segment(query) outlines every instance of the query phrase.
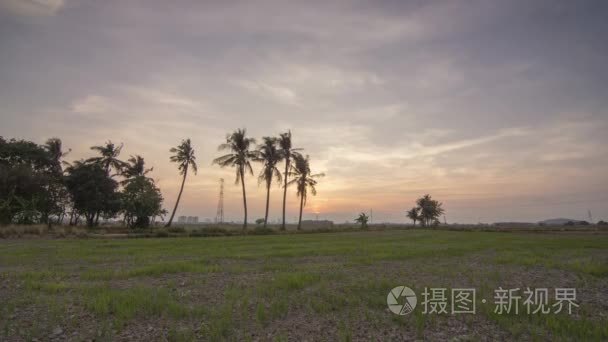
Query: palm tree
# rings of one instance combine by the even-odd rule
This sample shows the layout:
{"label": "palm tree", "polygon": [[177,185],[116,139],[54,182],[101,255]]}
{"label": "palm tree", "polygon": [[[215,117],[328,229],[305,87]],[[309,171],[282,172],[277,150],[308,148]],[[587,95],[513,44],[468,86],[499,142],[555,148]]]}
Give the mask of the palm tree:
{"label": "palm tree", "polygon": [[166,227],[172,226],[171,225],[174,217],[179,204],[184,187],[185,181],[190,167],[196,176],[197,170],[196,158],[194,152],[195,152],[191,144],[191,140],[189,138],[185,140],[182,140],[181,144],[176,147],[171,148],[170,152],[174,154],[170,157],[170,161],[178,164],[178,169],[181,175],[183,175],[182,183],[180,189],[174,208]]}
{"label": "palm tree", "polygon": [[101,156],[97,157],[89,158],[86,162],[92,163],[96,163],[102,166],[109,176],[111,168],[115,168],[116,174],[120,174],[122,170],[126,165],[126,163],[118,159],[118,155],[119,156],[123,147],[122,142],[119,147],[110,141],[109,141],[103,146],[92,146],[91,149],[92,150],[99,152]]}
{"label": "palm tree", "polygon": [[280,134],[278,141],[281,156],[285,161],[284,181],[282,215],[282,221],[281,230],[286,230],[286,200],[289,171],[291,163],[291,159],[295,157],[300,155],[297,151],[302,149],[298,149],[292,148],[291,131]]}
{"label": "palm tree", "polygon": [[357,218],[356,217],[355,222],[357,222],[361,224],[361,228],[364,229],[366,229],[369,218],[370,217],[363,212],[361,212]]}
{"label": "palm tree", "polygon": [[263,143],[258,148],[257,155],[255,161],[263,163],[263,167],[258,178],[259,183],[265,182],[267,192],[265,216],[263,221],[266,228],[267,224],[269,210],[269,198],[270,190],[273,178],[277,179],[277,182],[281,182],[282,178],[279,170],[276,166],[278,162],[282,159],[279,151],[277,148],[277,138],[269,137],[263,137]]}
{"label": "palm tree", "polygon": [[418,207],[413,207],[412,209],[406,212],[407,217],[413,221],[413,225],[415,226],[417,221],[421,219],[420,210],[420,208]]}
{"label": "palm tree", "polygon": [[300,198],[300,204],[299,219],[297,229],[301,230],[302,211],[307,199],[307,195],[309,187],[312,195],[316,195],[316,189],[315,187],[317,183],[316,179],[324,176],[324,174],[312,174],[309,162],[309,156],[304,157],[299,154],[293,156],[294,162],[288,175],[294,178],[288,182],[288,185],[297,184],[297,194]]}
{"label": "palm tree", "polygon": [[228,150],[232,152],[213,160],[213,164],[217,164],[221,167],[236,167],[236,177],[235,184],[241,182],[242,188],[244,211],[244,219],[243,230],[247,229],[247,207],[245,183],[245,171],[248,171],[251,175],[253,172],[250,161],[255,159],[258,154],[254,151],[250,151],[249,149],[252,144],[255,144],[255,139],[246,137],[246,129],[239,129],[234,132],[226,136],[226,143],[221,144],[218,148],[219,151]]}
{"label": "palm tree", "polygon": [[[109,176],[111,168],[115,169],[117,175],[121,173],[126,164],[118,158],[123,147],[122,143],[118,147],[109,140],[104,146],[93,146],[89,149],[99,152],[102,156],[90,158],[85,162],[101,165]],[[99,213],[98,211],[95,220],[95,225],[97,225],[99,218]]]}
{"label": "palm tree", "polygon": [[146,168],[144,158],[139,155],[131,156],[128,160],[128,162],[123,170],[122,175],[126,178],[123,183],[127,183],[131,180],[137,177],[145,177],[149,172],[153,171],[153,168]]}
{"label": "palm tree", "polygon": [[63,171],[62,165],[66,164],[70,165],[68,163],[62,160],[71,150],[70,148],[67,152],[63,152],[61,139],[57,138],[49,138],[43,146],[43,147],[50,155],[53,168],[53,172],[58,175],[62,175]]}
{"label": "palm tree", "polygon": [[437,218],[445,212],[442,206],[442,203],[432,199],[430,195],[427,194],[417,200],[416,204],[418,205],[420,212],[420,218],[422,223],[425,227],[438,222]]}

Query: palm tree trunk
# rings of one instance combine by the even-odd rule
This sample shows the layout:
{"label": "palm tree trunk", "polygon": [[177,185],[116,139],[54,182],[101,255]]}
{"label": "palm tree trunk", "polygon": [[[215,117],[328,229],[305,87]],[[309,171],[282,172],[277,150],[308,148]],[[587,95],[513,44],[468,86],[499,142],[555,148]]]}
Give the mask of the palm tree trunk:
{"label": "palm tree trunk", "polygon": [[270,182],[267,182],[267,191],[266,206],[264,224],[264,228],[266,228],[267,224],[269,209],[269,200],[270,186],[271,186]]}
{"label": "palm tree trunk", "polygon": [[288,173],[288,169],[290,161],[289,156],[287,156],[286,160],[284,178],[284,191],[283,196],[282,217],[282,223],[281,230],[285,230],[286,228],[286,195],[287,191]]}
{"label": "palm tree trunk", "polygon": [[299,219],[297,229],[300,230],[301,230],[302,213],[303,209],[303,205],[304,197],[302,193],[300,197],[301,198],[300,207],[299,215]]}
{"label": "palm tree trunk", "polygon": [[246,192],[244,178],[244,170],[242,167],[239,172],[240,172],[242,187],[243,198],[244,212],[244,219],[243,230],[246,230],[247,228],[247,209]]}
{"label": "palm tree trunk", "polygon": [[184,187],[185,182],[187,175],[188,170],[188,166],[186,166],[182,182],[178,196],[177,200],[175,205],[171,216],[168,222],[165,226],[166,227],[170,227],[174,218],[174,216],[178,207],[181,197]]}

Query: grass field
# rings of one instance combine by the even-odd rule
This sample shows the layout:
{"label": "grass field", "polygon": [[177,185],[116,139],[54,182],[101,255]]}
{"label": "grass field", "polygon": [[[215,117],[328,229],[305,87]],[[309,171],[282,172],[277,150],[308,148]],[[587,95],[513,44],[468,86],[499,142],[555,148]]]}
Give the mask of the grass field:
{"label": "grass field", "polygon": [[[608,340],[608,233],[514,233],[393,230],[359,232],[203,238],[125,239],[40,239],[0,240],[0,340],[12,341],[31,340],[195,340],[417,340],[599,340]],[[477,292],[477,314],[422,314],[421,306],[407,316],[396,315],[387,310],[386,296],[397,285],[408,285],[417,293],[419,306],[424,287],[449,288],[475,288]],[[579,307],[573,313],[500,315],[494,313],[494,289],[499,288],[548,288],[565,287],[576,288]]]}

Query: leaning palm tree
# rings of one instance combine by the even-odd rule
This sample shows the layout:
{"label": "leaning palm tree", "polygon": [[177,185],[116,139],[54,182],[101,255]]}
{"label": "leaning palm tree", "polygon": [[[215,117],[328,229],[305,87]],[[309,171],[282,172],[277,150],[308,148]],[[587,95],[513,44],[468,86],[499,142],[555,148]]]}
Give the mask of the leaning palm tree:
{"label": "leaning palm tree", "polygon": [[292,148],[291,131],[288,132],[280,134],[280,137],[278,138],[278,142],[282,159],[285,161],[284,181],[282,215],[282,221],[281,230],[285,230],[286,226],[286,200],[288,180],[288,176],[291,164],[291,160],[296,156],[301,155],[298,153],[299,149]]}
{"label": "leaning palm tree", "polygon": [[407,217],[413,221],[413,225],[415,226],[417,221],[421,220],[422,216],[421,218],[420,208],[418,207],[413,207],[412,209],[406,212]]}
{"label": "leaning palm tree", "polygon": [[263,163],[263,167],[258,177],[259,184],[265,182],[267,192],[266,201],[266,207],[264,221],[264,227],[266,227],[268,218],[269,208],[269,200],[270,190],[273,178],[280,182],[282,178],[279,170],[276,166],[281,159],[281,155],[277,147],[277,139],[272,137],[263,137],[263,143],[258,148],[257,155],[254,160],[255,161]]}
{"label": "leaning palm tree", "polygon": [[123,147],[122,142],[119,147],[110,141],[107,141],[105,145],[101,146],[93,146],[89,149],[99,152],[101,156],[97,157],[90,158],[86,161],[90,163],[95,163],[101,165],[109,176],[111,168],[115,168],[116,174],[120,174],[122,170],[126,165],[126,163],[118,159],[118,155],[119,156]]}
{"label": "leaning palm tree", "polygon": [[301,154],[293,155],[294,162],[288,175],[294,178],[288,182],[288,185],[296,184],[297,188],[297,194],[300,198],[300,207],[298,224],[297,229],[300,230],[301,228],[302,214],[303,208],[306,203],[308,190],[309,188],[312,195],[316,195],[316,190],[317,178],[323,177],[324,173],[316,174],[312,174],[310,167],[308,154],[305,158]]}
{"label": "leaning palm tree", "polygon": [[234,132],[226,136],[226,143],[221,144],[218,148],[219,151],[227,150],[231,152],[231,153],[224,155],[213,160],[213,164],[217,164],[221,167],[236,167],[236,177],[235,184],[241,182],[242,188],[244,211],[244,219],[243,230],[247,229],[247,205],[245,183],[245,172],[248,171],[251,175],[253,172],[250,161],[255,159],[258,154],[254,151],[250,151],[250,146],[255,143],[255,139],[246,137],[246,129],[239,129]]}
{"label": "leaning palm tree", "polygon": [[185,182],[188,172],[189,168],[192,168],[194,174],[197,174],[197,169],[196,158],[194,152],[195,152],[191,144],[191,140],[189,139],[182,140],[181,144],[176,147],[171,148],[170,152],[174,154],[170,157],[170,161],[178,164],[178,169],[181,175],[183,175],[182,183],[180,189],[174,208],[166,227],[172,226],[171,225],[174,217],[179,204],[184,187]]}

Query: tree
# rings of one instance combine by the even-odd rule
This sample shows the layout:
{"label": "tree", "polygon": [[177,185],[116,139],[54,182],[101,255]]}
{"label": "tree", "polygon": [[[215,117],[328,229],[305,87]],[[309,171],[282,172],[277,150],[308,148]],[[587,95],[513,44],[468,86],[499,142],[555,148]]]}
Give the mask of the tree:
{"label": "tree", "polygon": [[107,141],[105,145],[101,146],[93,146],[89,149],[99,152],[100,156],[98,157],[89,158],[86,162],[90,163],[100,164],[109,176],[112,167],[116,172],[116,174],[120,174],[122,170],[126,165],[126,163],[118,159],[118,155],[119,156],[123,147],[122,142],[119,147],[110,141]]}
{"label": "tree", "polygon": [[[36,210],[41,215],[27,215],[27,222],[31,219],[37,222],[48,222],[49,214],[56,209],[56,196],[53,196],[52,185],[56,179],[53,172],[54,168],[49,153],[42,147],[30,141],[11,139],[7,141],[0,136],[0,201],[2,209],[0,213],[0,223],[6,224],[18,221],[23,222],[21,213],[25,210],[30,213],[34,203]],[[16,217],[17,213],[21,217]]]}
{"label": "tree", "polygon": [[66,169],[67,174],[65,180],[66,186],[72,198],[74,210],[85,216],[87,225],[91,227],[97,224],[97,219],[101,213],[107,218],[115,217],[120,208],[120,198],[117,191],[118,183],[108,175],[101,165],[78,161]]}
{"label": "tree", "polygon": [[191,140],[189,138],[185,140],[182,140],[181,144],[176,147],[171,148],[170,152],[174,154],[170,157],[170,161],[178,164],[178,169],[180,173],[183,177],[182,182],[178,196],[173,210],[169,220],[165,227],[171,226],[174,217],[179,204],[188,172],[191,167],[195,175],[197,174],[197,166],[196,161],[195,152],[191,144]]}
{"label": "tree", "polygon": [[280,153],[282,158],[285,162],[285,168],[283,176],[284,180],[283,196],[282,209],[282,221],[281,230],[286,230],[286,200],[288,181],[288,174],[291,165],[291,161],[296,155],[300,155],[298,151],[302,150],[300,149],[292,148],[291,131],[280,134],[278,141],[280,149]]}
{"label": "tree", "polygon": [[162,206],[163,198],[161,193],[152,180],[142,175],[132,177],[126,185],[121,195],[122,199],[122,208],[124,215],[126,224],[132,228],[145,228],[149,226],[152,217],[158,216],[162,216],[163,212]]}
{"label": "tree", "polygon": [[418,207],[413,207],[412,209],[406,212],[407,217],[413,221],[413,225],[415,226],[417,221],[421,220],[420,208]]}
{"label": "tree", "polygon": [[367,227],[367,224],[369,220],[369,216],[367,215],[363,212],[361,212],[357,218],[356,217],[355,222],[357,222],[361,224],[361,228],[364,229],[368,228]]}
{"label": "tree", "polygon": [[298,154],[299,155],[293,155],[294,162],[291,167],[291,171],[287,174],[293,178],[287,185],[291,185],[295,184],[297,188],[297,195],[300,199],[300,207],[298,224],[297,229],[300,230],[301,228],[302,214],[303,208],[306,203],[308,190],[309,188],[312,195],[316,195],[316,189],[317,181],[316,179],[324,176],[323,173],[313,175],[310,169],[309,156],[304,157]]}
{"label": "tree", "polygon": [[70,164],[63,160],[63,158],[68,155],[71,149],[66,152],[63,151],[63,145],[61,139],[57,138],[49,138],[42,147],[48,154],[51,166],[51,171],[48,188],[51,202],[53,203],[52,209],[47,213],[43,213],[45,217],[43,219],[47,220],[50,226],[51,220],[48,214],[54,214],[57,218],[57,223],[61,223],[70,203],[68,193],[64,183],[63,173],[63,166]]}
{"label": "tree", "polygon": [[250,161],[255,159],[257,155],[255,151],[250,151],[250,146],[255,143],[255,139],[246,137],[246,129],[239,129],[234,132],[226,136],[226,143],[221,144],[218,148],[219,151],[229,150],[231,153],[224,155],[213,160],[213,164],[218,164],[221,168],[228,167],[235,167],[236,171],[236,177],[235,184],[241,182],[243,199],[244,213],[243,231],[247,228],[247,205],[245,183],[245,173],[246,171],[253,176],[253,172]]}
{"label": "tree", "polygon": [[63,152],[62,143],[61,139],[57,138],[49,138],[45,143],[43,147],[49,155],[50,161],[53,169],[52,172],[58,175],[63,175],[63,165],[67,163],[63,159],[71,150],[70,148],[67,152]]}
{"label": "tree", "polygon": [[282,178],[280,172],[276,166],[281,159],[281,155],[277,147],[277,139],[270,137],[263,137],[263,143],[258,148],[257,154],[254,160],[263,163],[263,166],[258,178],[259,184],[265,183],[266,189],[266,206],[264,220],[264,227],[266,227],[269,213],[269,203],[270,189],[274,178],[280,183]]}
{"label": "tree", "polygon": [[[115,175],[120,175],[123,169],[126,165],[126,163],[118,159],[118,155],[119,156],[123,147],[122,143],[118,146],[117,146],[109,140],[105,145],[101,146],[93,146],[89,149],[99,152],[100,156],[98,157],[89,158],[86,163],[91,163],[100,165],[105,171],[109,176],[112,168],[115,170],[115,174],[110,177],[112,177]],[[99,211],[95,218],[95,225],[97,225],[99,218]]]}
{"label": "tree", "polygon": [[139,155],[131,156],[123,169],[122,174],[125,179],[122,183],[125,184],[138,177],[145,177],[149,172],[153,171],[153,168],[146,168],[144,158]]}
{"label": "tree", "polygon": [[417,205],[420,211],[420,219],[424,228],[432,224],[437,226],[438,222],[438,218],[444,213],[444,209],[442,207],[442,203],[432,199],[430,195],[427,194],[417,200]]}

